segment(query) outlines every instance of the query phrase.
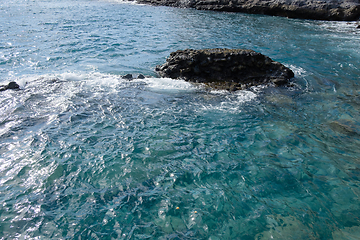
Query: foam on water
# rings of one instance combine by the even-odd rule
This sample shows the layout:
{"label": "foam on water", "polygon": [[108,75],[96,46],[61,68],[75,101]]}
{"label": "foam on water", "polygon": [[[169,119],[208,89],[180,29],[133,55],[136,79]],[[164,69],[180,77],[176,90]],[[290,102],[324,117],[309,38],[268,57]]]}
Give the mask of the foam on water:
{"label": "foam on water", "polygon": [[357,28],[359,24],[357,21],[350,21],[346,22],[342,21],[343,22],[333,21],[320,21],[319,27],[324,29],[326,30],[330,30],[331,32],[338,33],[357,34],[359,34],[359,30]]}
{"label": "foam on water", "polygon": [[[116,75],[96,73],[70,73],[24,77],[21,91],[5,93],[8,98],[17,101],[7,106],[8,114],[2,114],[2,138],[1,179],[3,208],[8,212],[2,214],[4,219],[12,219],[3,232],[8,236],[14,236],[7,227],[15,229],[24,237],[40,235],[55,238],[83,236],[96,236],[97,232],[118,238],[168,237],[174,234],[182,238],[190,234],[195,238],[212,237],[233,239],[242,236],[249,236],[259,239],[278,237],[292,238],[294,233],[303,238],[315,237],[319,234],[326,236],[350,236],[356,229],[338,229],[330,224],[326,226],[322,222],[335,217],[339,221],[360,210],[357,205],[348,205],[356,198],[356,188],[349,185],[346,189],[338,186],[339,177],[346,181],[355,172],[359,163],[349,162],[341,168],[331,157],[333,145],[322,146],[323,134],[305,134],[306,130],[298,119],[293,122],[283,121],[291,116],[287,111],[294,103],[291,98],[276,91],[263,103],[260,92],[272,90],[262,87],[236,93],[197,91],[189,83],[168,79],[147,78],[143,80],[127,81]],[[347,122],[334,122],[329,126],[341,136],[357,136],[357,124]],[[271,106],[279,106],[283,108],[278,119],[274,113],[267,119],[260,110],[271,111]],[[285,206],[290,206],[285,212],[279,211]],[[314,126],[318,131],[325,126]],[[312,227],[308,222],[320,224]],[[336,205],[349,206],[340,209]],[[24,220],[26,230],[22,232]]]}
{"label": "foam on water", "polygon": [[195,85],[190,83],[183,80],[177,80],[169,78],[146,78],[143,80],[134,80],[140,82],[144,82],[147,84],[148,88],[154,91],[159,92],[175,93],[176,92],[192,92],[196,90],[197,89]]}
{"label": "foam on water", "polygon": [[244,107],[244,103],[255,100],[257,96],[256,91],[242,90],[231,93],[225,90],[213,90],[208,94],[204,95],[204,99],[211,100],[211,99],[216,101],[209,101],[201,102],[201,105],[199,107],[199,111],[204,111],[213,112],[211,111],[230,113],[240,113]]}

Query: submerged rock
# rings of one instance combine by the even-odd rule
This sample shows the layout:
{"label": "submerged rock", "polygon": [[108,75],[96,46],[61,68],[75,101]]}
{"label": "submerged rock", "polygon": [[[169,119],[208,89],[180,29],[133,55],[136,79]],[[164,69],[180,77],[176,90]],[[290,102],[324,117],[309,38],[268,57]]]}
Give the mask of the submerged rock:
{"label": "submerged rock", "polygon": [[236,49],[209,49],[199,50],[187,49],[185,50],[180,50],[171,53],[165,64],[157,66],[155,69],[161,77],[167,77],[175,79],[183,79],[187,81],[199,83],[204,83],[212,87],[220,89],[235,90],[244,89],[251,86],[272,83],[276,85],[282,85],[287,84],[290,78],[294,77],[294,73],[291,70],[280,63],[274,61],[268,57],[252,50]]}
{"label": "submerged rock", "polygon": [[310,0],[137,0],[137,2],[145,4],[180,7],[194,8],[200,10],[208,10],[232,12],[240,12],[256,14],[262,14],[280,16],[294,18],[324,20],[349,21],[355,21],[359,19],[360,15],[360,2],[357,0],[322,0],[318,1]]}
{"label": "submerged rock", "polygon": [[11,82],[7,85],[1,85],[0,87],[0,91],[4,91],[10,89],[11,89],[15,90],[20,88],[18,84],[15,82]]}
{"label": "submerged rock", "polygon": [[332,121],[328,123],[329,127],[334,131],[341,134],[351,136],[360,135],[360,133],[358,127],[353,121],[341,119],[341,120],[336,121]]}
{"label": "submerged rock", "polygon": [[258,233],[254,238],[260,240],[277,239],[317,239],[313,235],[313,233],[309,227],[303,224],[300,220],[293,216],[269,215],[267,217],[267,225],[266,225],[269,230]]}

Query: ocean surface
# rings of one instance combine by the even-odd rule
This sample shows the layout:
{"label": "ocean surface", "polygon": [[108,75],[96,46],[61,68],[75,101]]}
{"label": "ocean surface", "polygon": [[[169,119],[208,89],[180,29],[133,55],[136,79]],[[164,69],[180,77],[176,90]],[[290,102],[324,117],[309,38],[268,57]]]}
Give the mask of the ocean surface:
{"label": "ocean surface", "polygon": [[[0,86],[16,80],[21,90],[0,92],[0,239],[255,239],[259,240],[272,239],[360,239],[360,32],[356,22],[325,22],[236,13],[225,13],[140,5],[113,0],[10,0],[0,2]],[[291,68],[295,74],[290,87],[261,86],[238,92],[214,91],[182,81],[156,77],[154,66],[163,63],[172,51],[187,48],[243,48],[258,51]],[[144,74],[146,78],[129,81],[121,77],[126,74]]]}

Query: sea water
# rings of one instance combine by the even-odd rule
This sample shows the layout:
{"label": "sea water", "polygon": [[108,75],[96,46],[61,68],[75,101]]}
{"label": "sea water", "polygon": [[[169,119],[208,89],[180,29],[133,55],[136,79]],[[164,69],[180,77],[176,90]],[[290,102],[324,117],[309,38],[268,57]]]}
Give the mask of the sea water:
{"label": "sea water", "polygon": [[[225,13],[140,5],[112,0],[10,0],[0,2],[0,86],[16,80],[21,90],[0,92],[0,239],[269,239],[360,239],[360,33],[355,22],[325,22],[236,13]],[[188,48],[219,48],[250,48],[286,65],[295,72],[291,87],[261,86],[238,92],[214,91],[179,80],[158,78],[154,72],[155,65],[163,63],[172,51]],[[134,75],[143,74],[146,78],[129,81],[120,77],[129,73]]]}

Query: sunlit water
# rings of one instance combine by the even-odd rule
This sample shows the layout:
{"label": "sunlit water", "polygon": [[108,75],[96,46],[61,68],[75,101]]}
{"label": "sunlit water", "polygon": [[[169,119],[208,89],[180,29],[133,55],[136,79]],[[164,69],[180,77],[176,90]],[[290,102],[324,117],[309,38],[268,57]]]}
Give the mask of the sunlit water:
{"label": "sunlit water", "polygon": [[[0,239],[262,239],[358,239],[360,232],[360,31],[356,29],[357,23],[308,21],[256,15],[221,13],[139,5],[117,1],[33,0],[13,0],[0,2],[0,84],[16,81],[21,85],[21,91],[0,91]],[[211,48],[215,47],[246,48],[261,52],[291,68],[295,73],[292,88],[259,87],[233,93],[209,90],[183,81],[157,78],[153,70],[157,64],[161,64],[172,51],[188,48]],[[146,79],[129,81],[120,77],[127,73],[147,75]]]}

